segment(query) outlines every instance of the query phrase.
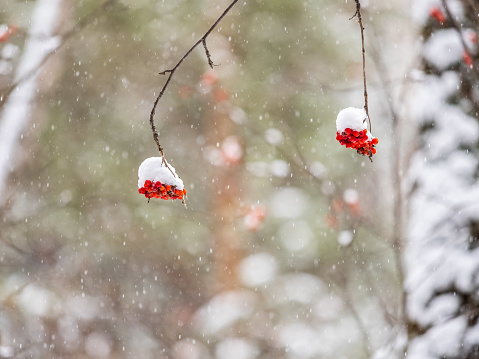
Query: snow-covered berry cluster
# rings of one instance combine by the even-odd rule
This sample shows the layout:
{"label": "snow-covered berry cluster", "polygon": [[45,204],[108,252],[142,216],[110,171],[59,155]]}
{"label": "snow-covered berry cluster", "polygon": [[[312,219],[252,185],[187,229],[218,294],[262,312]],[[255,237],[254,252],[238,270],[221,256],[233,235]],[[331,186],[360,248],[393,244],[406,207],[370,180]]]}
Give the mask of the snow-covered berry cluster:
{"label": "snow-covered berry cluster", "polygon": [[336,122],[337,130],[336,139],[347,148],[354,148],[359,154],[367,156],[371,158],[376,152],[375,146],[378,144],[378,139],[372,136],[367,129],[366,119],[367,117],[365,110],[356,108],[349,107],[339,112]]}
{"label": "snow-covered berry cluster", "polygon": [[139,188],[138,192],[145,195],[145,197],[150,198],[160,198],[164,200],[168,200],[170,199],[174,200],[178,199],[182,200],[186,193],[185,189],[180,190],[174,186],[172,186],[165,184],[165,185],[158,181],[155,183],[149,180],[146,180],[143,187]]}
{"label": "snow-covered berry cluster", "polygon": [[183,201],[186,196],[186,191],[184,188],[183,182],[176,173],[174,168],[170,165],[161,157],[152,157],[147,159],[140,165],[138,173],[139,178],[138,185],[138,192],[148,198],[160,198],[166,200],[170,199],[174,200],[178,199]]}

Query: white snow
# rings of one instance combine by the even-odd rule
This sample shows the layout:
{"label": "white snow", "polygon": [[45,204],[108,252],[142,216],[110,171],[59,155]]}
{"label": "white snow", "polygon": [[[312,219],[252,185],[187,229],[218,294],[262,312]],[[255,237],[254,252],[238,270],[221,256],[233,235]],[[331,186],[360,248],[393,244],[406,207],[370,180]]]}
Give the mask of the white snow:
{"label": "white snow", "polygon": [[455,94],[459,85],[459,77],[457,73],[452,71],[446,71],[439,76],[429,75],[424,75],[422,86],[417,90],[416,95],[417,100],[412,106],[412,114],[420,124],[430,122],[436,115],[441,113],[442,109],[442,106],[447,99]]}
{"label": "white snow", "polygon": [[268,177],[270,176],[269,165],[268,163],[262,161],[252,162],[247,161],[246,163],[246,167],[247,171],[253,174],[258,177],[264,177],[262,178]]}
{"label": "white snow", "polygon": [[4,75],[4,76],[8,75],[12,72],[13,68],[12,62],[1,59],[0,60],[0,75]]}
{"label": "white snow", "polygon": [[305,255],[312,255],[312,251],[313,247],[317,244],[314,240],[315,236],[308,222],[303,220],[296,221],[294,220],[292,221],[287,221],[281,225],[278,232],[278,236],[280,241],[284,248],[291,252],[298,253]]}
{"label": "white snow", "polygon": [[223,166],[225,163],[223,153],[215,146],[209,145],[204,147],[203,151],[203,155],[204,159],[214,166]]}
{"label": "white snow", "polygon": [[[414,291],[414,296],[408,299],[410,317],[416,320],[420,325],[425,327],[433,325],[449,319],[455,315],[459,309],[461,304],[461,300],[458,295],[450,294],[445,294],[434,297],[429,303],[431,291],[435,289],[433,282],[431,286],[421,293],[418,291]],[[426,283],[428,278],[423,278]],[[419,298],[419,294],[424,297]],[[420,306],[416,305],[420,303],[422,304]]]}
{"label": "white snow", "polygon": [[270,129],[266,130],[264,136],[267,142],[271,144],[276,146],[282,144],[284,140],[284,137],[282,133],[279,129],[275,128],[268,128]]}
{"label": "white snow", "polygon": [[423,46],[423,55],[427,62],[434,66],[437,70],[444,70],[461,61],[464,49],[459,32],[455,29],[449,28],[450,29],[439,30],[433,33]]}
{"label": "white snow", "polygon": [[341,231],[338,236],[338,243],[342,246],[346,247],[347,246],[353,241],[354,237],[353,233],[351,231],[347,230],[343,231]]}
{"label": "white snow", "polygon": [[198,309],[194,315],[193,320],[197,329],[204,335],[213,335],[217,334],[224,335],[221,331],[232,325],[241,319],[248,318],[253,313],[256,306],[257,298],[255,294],[250,291],[237,290],[237,291],[222,292],[214,297],[207,303]]}
{"label": "white snow", "polygon": [[277,278],[272,286],[272,288],[269,292],[269,294],[274,301],[278,303],[292,302],[296,302],[304,305],[309,306],[321,297],[326,291],[326,285],[322,280],[315,276],[307,273],[299,272],[301,273],[292,273],[283,275]]}
{"label": "white snow", "polygon": [[277,275],[278,267],[275,257],[268,253],[264,252],[254,254],[242,260],[240,267],[240,273],[241,281],[246,285],[250,287],[256,287],[270,282]]}
{"label": "white snow", "polygon": [[0,53],[1,53],[1,57],[5,59],[12,59],[17,56],[20,52],[20,50],[18,46],[10,43],[8,43],[4,45]]}
{"label": "white snow", "polygon": [[465,316],[461,316],[450,320],[439,326],[439,325],[433,327],[425,334],[412,340],[409,347],[407,359],[430,359],[456,357],[455,354],[460,353],[462,343],[467,324],[467,319]]}
{"label": "white snow", "polygon": [[464,345],[466,348],[470,348],[479,344],[479,323],[476,323],[476,325],[468,330],[466,335],[464,339]]}
{"label": "white snow", "polygon": [[226,338],[218,343],[216,347],[216,359],[252,359],[256,358],[260,352],[259,348],[255,343],[250,340],[245,339],[241,338]]}
{"label": "white snow", "polygon": [[300,358],[305,359],[323,357],[325,349],[324,341],[318,340],[318,333],[312,326],[298,322],[292,322],[294,323],[287,324],[279,328],[278,339],[278,344],[287,349],[290,354],[289,358]]}
{"label": "white snow", "polygon": [[150,157],[143,161],[139,168],[138,173],[139,178],[138,183],[139,188],[143,187],[146,180],[151,180],[149,181],[155,182],[159,181],[163,184],[174,186],[179,190],[183,190],[184,186],[183,181],[176,174],[175,168],[173,167],[165,161],[168,166],[167,168],[163,162],[162,157]]}
{"label": "white snow", "polygon": [[311,174],[317,178],[323,179],[328,173],[328,170],[326,166],[324,166],[321,162],[315,161],[309,165],[309,170]]}
{"label": "white snow", "polygon": [[106,313],[101,309],[100,300],[92,296],[86,295],[77,295],[69,298],[65,300],[64,305],[64,309],[66,313],[75,318],[87,321],[92,320]]}
{"label": "white snow", "polygon": [[474,146],[479,134],[479,124],[475,119],[465,114],[458,106],[449,105],[443,104],[435,115],[435,130],[430,132],[424,136],[428,143],[427,154],[429,159],[445,158],[457,148],[458,144],[469,147]]}
{"label": "white snow", "polygon": [[109,356],[112,348],[112,343],[109,337],[104,333],[97,331],[88,335],[88,336],[85,342],[85,350],[87,354],[91,357],[98,358],[105,358]]}
{"label": "white snow", "polygon": [[367,128],[367,116],[365,110],[357,108],[350,107],[344,109],[340,111],[337,117],[336,123],[337,131],[342,133],[347,127],[355,131],[361,131]]}
{"label": "white snow", "polygon": [[344,301],[339,297],[329,292],[328,295],[322,295],[316,298],[314,305],[312,307],[313,313],[316,319],[321,322],[331,322],[337,319],[340,319],[344,317]]}
{"label": "white snow", "polygon": [[290,167],[288,163],[286,161],[282,160],[275,160],[273,161],[272,161],[269,167],[270,171],[272,175],[280,178],[284,178],[288,176],[290,173]]}
{"label": "white snow", "polygon": [[359,194],[357,190],[353,189],[350,188],[350,189],[345,190],[343,194],[343,199],[345,203],[350,204],[357,204],[359,200]]}
{"label": "white snow", "polygon": [[247,115],[245,111],[241,108],[239,107],[235,107],[230,111],[229,115],[231,120],[235,123],[239,125],[244,125],[247,121]]}
{"label": "white snow", "polygon": [[27,312],[33,315],[38,316],[46,316],[51,315],[59,309],[57,305],[58,304],[58,298],[55,293],[45,288],[40,287],[32,284],[25,287],[20,293],[18,297],[18,304]]}
{"label": "white snow", "polygon": [[298,188],[292,187],[277,190],[271,197],[270,202],[269,208],[271,209],[271,213],[273,217],[282,218],[286,219],[289,218],[296,218],[301,216],[308,207],[308,197],[305,192]]}
{"label": "white snow", "polygon": [[8,346],[0,345],[0,357],[5,358],[9,358],[14,356],[14,348],[10,346]]}

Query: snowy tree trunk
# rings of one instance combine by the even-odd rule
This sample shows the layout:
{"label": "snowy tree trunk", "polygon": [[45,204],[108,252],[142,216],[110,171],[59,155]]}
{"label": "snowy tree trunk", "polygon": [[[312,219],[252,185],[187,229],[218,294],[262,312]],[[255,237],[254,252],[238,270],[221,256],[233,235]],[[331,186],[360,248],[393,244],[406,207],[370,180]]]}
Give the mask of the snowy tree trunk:
{"label": "snowy tree trunk", "polygon": [[0,115],[0,203],[4,201],[2,197],[8,175],[15,168],[15,152],[22,132],[31,117],[31,106],[36,93],[37,74],[44,60],[59,44],[58,39],[52,36],[54,30],[56,26],[60,11],[61,0],[37,0],[32,16],[31,25],[28,38],[25,44],[24,51],[16,72],[14,81],[18,84],[5,102],[3,111]]}
{"label": "snowy tree trunk", "polygon": [[414,116],[419,126],[419,148],[412,162],[409,175],[411,195],[408,231],[410,240],[405,255],[407,272],[406,281],[409,342],[407,357],[411,359],[448,358],[479,358],[479,181],[479,63],[477,55],[477,32],[479,28],[478,8],[479,2],[470,0],[442,1],[417,0],[414,4],[414,14],[422,23],[423,36],[422,55],[424,71],[420,77],[421,83],[415,97]]}

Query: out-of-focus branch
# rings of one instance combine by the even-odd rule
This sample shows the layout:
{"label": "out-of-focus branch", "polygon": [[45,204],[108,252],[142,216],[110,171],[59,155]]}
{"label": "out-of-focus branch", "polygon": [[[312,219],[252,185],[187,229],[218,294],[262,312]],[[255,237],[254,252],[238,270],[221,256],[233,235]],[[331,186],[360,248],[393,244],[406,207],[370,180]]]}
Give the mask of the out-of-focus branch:
{"label": "out-of-focus branch", "polygon": [[[209,51],[206,42],[207,38],[216,27],[218,24],[238,1],[239,0],[234,0],[224,11],[214,23],[200,39],[189,49],[177,63],[173,68],[162,71],[160,74],[163,75],[169,74],[167,79],[163,87],[157,97],[153,105],[150,115],[150,122],[151,128],[153,135],[154,140],[163,159],[165,166],[169,168],[164,155],[164,151],[159,141],[159,136],[154,123],[154,117],[158,103],[164,94],[175,72],[186,58],[188,57],[195,48],[201,44],[203,45],[208,62],[209,65],[212,69],[214,65]],[[173,175],[175,175],[172,170]]]}
{"label": "out-of-focus branch", "polygon": [[0,200],[7,176],[14,168],[14,155],[20,133],[30,118],[29,109],[35,95],[35,82],[38,71],[52,55],[74,35],[104,11],[117,0],[107,0],[98,8],[87,16],[69,31],[60,36],[55,36],[54,32],[59,18],[61,1],[38,0],[32,15],[32,23],[22,56],[16,72],[14,82],[0,93],[4,106],[0,123]]}
{"label": "out-of-focus branch", "polygon": [[[74,26],[69,30],[63,34],[59,35],[60,41],[59,45],[52,49],[35,68],[32,69],[18,78],[14,80],[14,82],[0,90],[0,108],[5,104],[6,100],[16,87],[30,78],[37,73],[38,70],[60,49],[68,43],[68,41],[105,12],[110,7],[118,0],[106,0],[105,2],[83,18]],[[40,40],[48,40],[39,34],[31,36]]]}

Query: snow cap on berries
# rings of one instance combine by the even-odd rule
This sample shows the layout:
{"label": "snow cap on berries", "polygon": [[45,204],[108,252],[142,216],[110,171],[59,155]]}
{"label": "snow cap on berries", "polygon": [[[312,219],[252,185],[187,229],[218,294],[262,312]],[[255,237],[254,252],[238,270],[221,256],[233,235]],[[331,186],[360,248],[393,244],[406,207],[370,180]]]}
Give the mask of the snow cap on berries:
{"label": "snow cap on berries", "polygon": [[376,152],[375,146],[377,145],[378,139],[371,135],[368,130],[366,121],[367,115],[365,110],[356,108],[349,107],[340,111],[337,117],[336,123],[337,127],[336,139],[347,148],[354,148],[359,154],[368,156],[372,162],[372,157]]}
{"label": "snow cap on berries", "polygon": [[343,132],[346,128],[350,128],[352,130],[357,131],[361,131],[367,128],[367,124],[365,120],[367,117],[365,110],[363,108],[359,109],[359,108],[348,107],[340,111],[337,117],[336,124],[338,132]]}
{"label": "snow cap on berries", "polygon": [[[154,183],[159,181],[163,184],[174,186],[179,190],[183,190],[184,186],[183,182],[176,174],[175,168],[166,162],[166,160],[164,161],[162,157],[150,157],[143,161],[139,168],[138,173],[139,178],[138,183],[138,188],[142,188],[147,180],[148,180]],[[167,163],[168,167],[166,167],[164,162]]]}

